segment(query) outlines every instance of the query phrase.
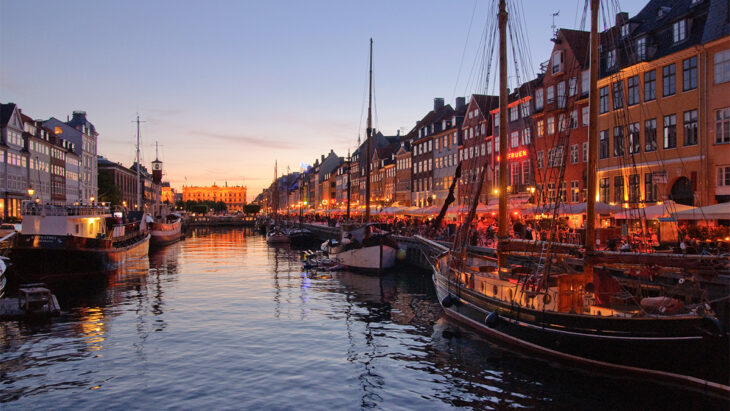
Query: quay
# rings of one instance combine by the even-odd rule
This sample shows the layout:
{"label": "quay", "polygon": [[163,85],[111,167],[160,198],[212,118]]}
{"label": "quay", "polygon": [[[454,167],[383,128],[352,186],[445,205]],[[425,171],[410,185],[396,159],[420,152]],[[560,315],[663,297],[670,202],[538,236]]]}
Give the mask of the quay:
{"label": "quay", "polygon": [[184,223],[186,227],[252,227],[255,225],[256,218],[247,216],[235,216],[237,215],[230,216],[189,216],[185,218]]}

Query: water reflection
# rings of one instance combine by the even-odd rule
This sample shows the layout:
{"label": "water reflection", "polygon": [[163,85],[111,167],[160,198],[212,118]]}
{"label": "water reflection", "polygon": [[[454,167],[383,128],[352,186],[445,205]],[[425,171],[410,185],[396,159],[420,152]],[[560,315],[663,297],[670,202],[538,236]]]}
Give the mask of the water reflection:
{"label": "water reflection", "polygon": [[264,239],[241,229],[193,229],[183,241],[153,252],[148,258],[132,261],[95,284],[70,284],[56,291],[65,313],[47,324],[0,323],[0,401],[16,408],[137,408],[163,404],[171,408],[259,409],[328,408],[439,409],[455,407],[486,409],[517,407],[575,409],[639,408],[718,407],[674,391],[588,375],[505,350],[454,324],[443,316],[429,274],[399,270],[382,275],[341,272],[308,272],[301,270],[300,251],[266,246]]}

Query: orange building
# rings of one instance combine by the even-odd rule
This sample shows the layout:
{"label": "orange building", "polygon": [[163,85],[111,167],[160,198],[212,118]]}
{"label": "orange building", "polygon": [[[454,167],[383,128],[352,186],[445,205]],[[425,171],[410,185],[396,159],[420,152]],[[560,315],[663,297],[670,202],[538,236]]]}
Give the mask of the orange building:
{"label": "orange building", "polygon": [[[602,42],[601,64],[602,78],[598,85],[600,98],[598,188],[600,201],[633,206],[671,199],[679,203],[696,206],[714,203],[722,199],[725,189],[717,183],[730,183],[730,175],[725,179],[723,165],[730,166],[729,130],[730,102],[730,54],[727,36],[721,36],[711,43],[703,44],[705,35],[717,28],[705,20],[712,14],[710,2],[697,3],[681,2],[668,15],[665,9],[647,6],[634,19],[617,15],[617,25],[608,32]],[[729,54],[722,64],[724,53]]]}
{"label": "orange building", "polygon": [[219,187],[215,183],[209,187],[183,186],[183,201],[223,201],[226,205],[229,211],[243,211],[243,207],[246,203],[246,192],[247,188],[244,186],[227,186]]}
{"label": "orange building", "polygon": [[164,182],[163,184],[162,182],[161,193],[161,202],[170,204],[174,204],[175,202],[175,190],[170,186],[169,182]]}

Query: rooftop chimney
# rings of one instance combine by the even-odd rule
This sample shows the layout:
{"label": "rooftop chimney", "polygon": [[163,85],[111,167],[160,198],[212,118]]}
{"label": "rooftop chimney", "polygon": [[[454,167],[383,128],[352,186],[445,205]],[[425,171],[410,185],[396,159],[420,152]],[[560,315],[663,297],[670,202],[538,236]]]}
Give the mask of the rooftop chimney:
{"label": "rooftop chimney", "polygon": [[444,98],[434,98],[434,111],[437,111],[444,107]]}
{"label": "rooftop chimney", "polygon": [[459,112],[465,110],[466,103],[465,101],[465,97],[457,97],[455,101],[455,111]]}
{"label": "rooftop chimney", "polygon": [[86,112],[81,110],[77,110],[73,111],[73,119],[75,120],[79,119],[80,120],[85,120],[86,118]]}

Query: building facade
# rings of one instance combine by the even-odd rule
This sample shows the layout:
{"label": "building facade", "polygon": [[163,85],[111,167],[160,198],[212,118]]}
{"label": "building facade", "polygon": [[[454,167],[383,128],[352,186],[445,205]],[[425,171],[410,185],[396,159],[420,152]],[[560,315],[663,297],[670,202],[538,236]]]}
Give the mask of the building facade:
{"label": "building facade", "polygon": [[246,203],[246,186],[218,186],[214,184],[208,187],[198,186],[183,186],[182,192],[183,202],[192,201],[212,201],[216,202],[221,201],[225,203],[229,211],[243,211],[243,207]]}

